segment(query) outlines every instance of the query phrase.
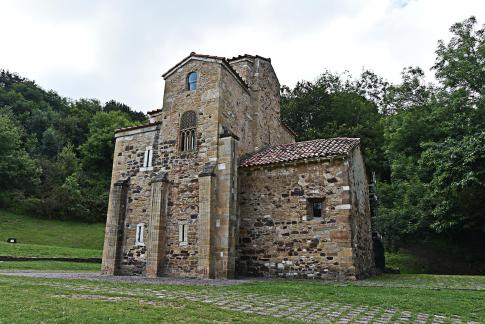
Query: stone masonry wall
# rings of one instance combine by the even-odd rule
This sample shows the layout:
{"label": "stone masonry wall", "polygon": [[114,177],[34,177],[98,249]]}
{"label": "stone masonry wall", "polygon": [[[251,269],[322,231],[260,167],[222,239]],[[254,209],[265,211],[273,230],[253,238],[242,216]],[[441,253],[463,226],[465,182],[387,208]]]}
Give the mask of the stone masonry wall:
{"label": "stone masonry wall", "polygon": [[[217,159],[220,65],[208,62],[191,61],[167,78],[165,84],[164,109],[157,117],[158,129],[149,133],[143,133],[137,130],[138,134],[130,135],[130,131],[118,133],[118,142],[126,148],[120,156],[115,156],[116,165],[113,171],[114,182],[121,177],[130,177],[128,193],[128,206],[124,230],[123,257],[119,274],[145,274],[146,256],[145,246],[135,246],[136,224],[145,223],[145,231],[144,240],[148,239],[147,230],[149,219],[151,186],[149,182],[157,173],[166,172],[168,183],[168,201],[165,238],[165,256],[160,265],[160,273],[181,276],[197,276],[198,246],[198,228],[199,198],[198,175],[208,161]],[[197,113],[197,150],[192,152],[179,152],[179,126],[181,114],[191,109]],[[153,147],[153,169],[148,171],[140,171],[140,167],[143,162],[145,147],[150,145]],[[186,77],[190,71],[198,71],[198,89],[189,92],[186,88]],[[181,224],[188,225],[188,244],[181,244],[179,240],[179,229]]]}
{"label": "stone masonry wall", "polygon": [[352,209],[352,237],[354,257],[354,261],[358,277],[361,278],[371,275],[375,269],[373,253],[371,221],[367,177],[363,159],[359,146],[353,150],[350,161],[349,176]]}
{"label": "stone masonry wall", "polygon": [[[348,171],[348,160],[335,159],[316,162],[285,164],[255,168],[239,168],[240,181],[239,196],[240,207],[239,214],[239,254],[236,267],[240,275],[297,277],[310,278],[339,278],[356,279],[356,268],[354,268],[351,238],[351,219]],[[308,198],[324,198],[325,214],[321,219],[308,217]]]}
{"label": "stone masonry wall", "polygon": [[120,137],[116,138],[115,152],[112,176],[113,180],[112,182],[129,177],[126,214],[123,226],[123,234],[121,248],[121,258],[117,272],[121,274],[142,274],[144,270],[146,250],[144,245],[135,246],[135,240],[136,228],[137,224],[143,223],[146,231],[148,224],[148,216],[150,205],[150,194],[148,182],[150,181],[150,172],[140,171],[143,162],[143,158],[146,147],[153,145],[154,140],[156,133],[156,127],[150,127],[150,128]]}
{"label": "stone masonry wall", "polygon": [[245,153],[252,152],[256,145],[254,141],[252,130],[254,123],[254,116],[251,105],[251,100],[249,90],[240,85],[235,79],[227,70],[223,69],[221,72],[221,82],[220,86],[221,96],[220,124],[239,137],[239,142],[237,155],[239,156]]}
{"label": "stone masonry wall", "polygon": [[[294,136],[282,125],[280,118],[280,85],[271,63],[267,60],[255,57],[257,58],[246,58],[230,62],[231,66],[244,78],[249,85],[251,97],[250,110],[245,116],[243,115],[238,119],[238,123],[249,122],[244,120],[248,118],[251,129],[247,131],[252,133],[252,149],[246,152],[251,152],[259,149],[265,145],[273,145],[289,143],[293,143],[295,140]],[[236,133],[243,141],[247,140]],[[243,142],[239,146],[247,147]]]}

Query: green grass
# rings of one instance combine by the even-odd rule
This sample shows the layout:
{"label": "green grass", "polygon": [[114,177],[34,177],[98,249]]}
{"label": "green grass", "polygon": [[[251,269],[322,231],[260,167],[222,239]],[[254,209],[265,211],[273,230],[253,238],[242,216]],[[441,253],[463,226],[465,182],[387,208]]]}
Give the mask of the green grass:
{"label": "green grass", "polygon": [[0,261],[0,270],[46,270],[79,271],[94,271],[99,272],[102,264],[96,263],[68,262],[62,261]]}
{"label": "green grass", "polygon": [[[269,302],[285,299],[294,299],[323,304],[335,303],[367,306],[382,309],[395,308],[401,311],[410,311],[415,317],[418,313],[441,314],[450,317],[455,314],[466,321],[471,320],[485,323],[485,277],[461,276],[403,275],[386,275],[358,282],[288,281],[282,280],[262,281],[232,286],[192,286],[121,283],[79,280],[63,280],[8,277],[0,275],[0,289],[5,297],[0,300],[0,318],[4,318],[7,323],[21,318],[28,322],[70,322],[74,321],[97,322],[109,319],[115,322],[137,322],[146,321],[177,322],[246,322],[265,323],[284,321],[280,319],[252,316],[237,312],[227,311],[197,302],[188,302],[181,297],[174,300],[161,300],[156,298],[156,292],[166,290],[180,293],[185,291],[207,293],[215,297],[231,292],[236,293],[241,296],[262,296]],[[120,301],[106,300],[111,296],[117,296]],[[89,299],[88,294],[97,295],[95,299]],[[76,295],[85,295],[79,299]],[[91,287],[97,291],[86,289]]]}
{"label": "green grass", "polygon": [[385,254],[386,266],[393,268],[399,268],[402,274],[418,274],[427,273],[429,270],[425,264],[420,263],[418,259],[414,255],[407,253],[403,251],[397,252],[386,252]]}
{"label": "green grass", "polygon": [[152,298],[136,298],[124,296],[114,300],[112,293],[85,298],[79,298],[79,293],[75,290],[36,285],[37,281],[26,278],[19,281],[11,277],[4,281],[0,276],[0,290],[2,294],[0,301],[0,321],[4,323],[37,323],[41,322],[58,323],[103,323],[107,322],[124,323],[224,323],[230,322],[251,323],[275,323],[275,318],[256,316],[238,312],[223,310],[214,306],[182,300],[172,301],[162,301]]}
{"label": "green grass", "polygon": [[[101,258],[104,236],[104,224],[89,224],[36,218],[0,210],[0,255],[11,256],[63,257],[86,258]],[[59,270],[86,271],[100,271],[100,264],[53,261],[9,261],[0,263],[0,269]],[[7,238],[16,237],[18,244],[6,243]]]}
{"label": "green grass", "polygon": [[423,313],[457,315],[467,318],[479,319],[485,322],[485,291],[447,289],[409,288],[394,287],[383,279],[380,287],[360,285],[362,283],[344,285],[314,282],[283,282],[279,283],[271,282],[255,283],[227,288],[250,293],[266,294],[283,298],[298,297],[307,300],[330,300],[336,302],[392,308],[396,307],[416,313]]}
{"label": "green grass", "polygon": [[95,224],[89,224],[36,218],[0,210],[0,241],[4,242],[11,237],[15,237],[18,243],[25,244],[56,246],[97,250],[101,250],[103,246],[104,234],[104,224],[97,223]]}
{"label": "green grass", "polygon": [[102,250],[96,249],[90,249],[74,248],[58,246],[39,245],[33,244],[13,244],[2,242],[0,242],[0,255],[17,256],[27,256],[50,257],[66,257],[89,258],[100,258],[102,254]]}

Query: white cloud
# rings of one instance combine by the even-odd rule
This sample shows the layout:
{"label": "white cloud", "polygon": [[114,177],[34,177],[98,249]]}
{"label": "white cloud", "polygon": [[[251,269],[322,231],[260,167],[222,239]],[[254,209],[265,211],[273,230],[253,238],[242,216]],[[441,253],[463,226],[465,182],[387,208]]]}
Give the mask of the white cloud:
{"label": "white cloud", "polygon": [[[3,0],[0,4],[0,27],[3,32],[0,44],[0,67],[10,69],[36,81],[41,85],[73,98],[94,97],[105,101],[113,98],[144,112],[161,106],[164,82],[159,75],[192,51],[223,56],[233,56],[246,53],[271,57],[281,83],[293,86],[299,79],[313,80],[326,69],[338,72],[348,70],[355,75],[368,68],[392,81],[398,81],[403,67],[413,65],[427,69],[433,65],[437,39],[449,38],[448,29],[453,23],[485,11],[485,2],[472,0],[452,1],[428,0],[385,0],[301,1],[281,0],[215,1],[119,1]],[[483,22],[483,17],[478,16],[479,21]]]}

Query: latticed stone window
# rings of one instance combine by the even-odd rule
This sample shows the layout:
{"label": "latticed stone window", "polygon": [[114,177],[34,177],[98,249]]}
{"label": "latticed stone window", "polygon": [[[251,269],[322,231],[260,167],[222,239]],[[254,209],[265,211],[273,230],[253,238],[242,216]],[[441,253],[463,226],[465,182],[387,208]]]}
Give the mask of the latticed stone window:
{"label": "latticed stone window", "polygon": [[187,111],[182,114],[180,124],[180,151],[191,151],[196,149],[196,113],[193,111]]}

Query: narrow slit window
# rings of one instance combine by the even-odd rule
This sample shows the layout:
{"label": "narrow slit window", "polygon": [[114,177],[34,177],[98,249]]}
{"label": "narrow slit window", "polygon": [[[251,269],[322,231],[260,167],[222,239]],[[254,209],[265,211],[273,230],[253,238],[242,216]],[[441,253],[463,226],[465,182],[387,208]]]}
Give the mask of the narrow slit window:
{"label": "narrow slit window", "polygon": [[188,242],[188,224],[180,224],[179,227],[179,242],[182,244],[187,244]]}
{"label": "narrow slit window", "polygon": [[182,114],[180,122],[180,151],[191,151],[195,150],[197,146],[196,129],[196,113],[193,111],[187,111]]}
{"label": "narrow slit window", "polygon": [[144,225],[143,223],[139,223],[136,228],[135,245],[144,245]]}
{"label": "narrow slit window", "polygon": [[151,146],[147,146],[144,155],[142,167],[142,171],[149,170],[153,169],[152,168],[153,150]]}

